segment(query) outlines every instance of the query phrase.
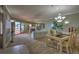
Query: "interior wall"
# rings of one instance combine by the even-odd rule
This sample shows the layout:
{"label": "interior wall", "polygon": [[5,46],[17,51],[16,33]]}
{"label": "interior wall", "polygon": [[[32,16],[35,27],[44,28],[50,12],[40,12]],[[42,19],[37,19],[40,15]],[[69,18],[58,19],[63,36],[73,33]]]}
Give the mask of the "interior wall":
{"label": "interior wall", "polygon": [[0,14],[0,48],[3,48],[3,36],[2,25],[2,14]]}
{"label": "interior wall", "polygon": [[0,33],[1,35],[3,31],[2,30],[2,14],[0,14]]}
{"label": "interior wall", "polygon": [[[66,20],[70,21],[69,22],[69,24],[65,25],[64,26],[64,31],[66,31],[67,32],[69,27],[79,27],[79,13],[75,13],[77,14],[74,14],[66,16]],[[54,21],[50,21],[46,23],[45,24],[45,30],[48,30],[52,28],[51,25],[53,22]]]}
{"label": "interior wall", "polygon": [[0,5],[0,49],[3,48],[3,23],[2,18],[3,14],[2,13],[2,9]]}
{"label": "interior wall", "polygon": [[2,9],[4,13],[3,14],[3,20],[2,18],[3,22],[3,48],[6,48],[10,42],[11,40],[11,25],[10,16],[7,11],[5,7],[6,6],[2,6]]}
{"label": "interior wall", "polygon": [[69,24],[64,26],[64,30],[67,31],[68,31],[68,28],[71,27],[79,27],[79,13],[75,14],[74,14],[66,16],[68,21],[69,21]]}
{"label": "interior wall", "polygon": [[43,30],[47,31],[51,29],[52,29],[51,25],[53,22],[54,21],[50,21],[45,23],[45,28]]}

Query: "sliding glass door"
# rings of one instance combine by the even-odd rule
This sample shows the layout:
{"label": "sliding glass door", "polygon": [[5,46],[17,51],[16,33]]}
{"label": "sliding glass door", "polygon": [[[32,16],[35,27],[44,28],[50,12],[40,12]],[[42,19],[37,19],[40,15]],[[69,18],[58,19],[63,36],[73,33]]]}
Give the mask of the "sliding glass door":
{"label": "sliding glass door", "polygon": [[15,22],[15,34],[20,34],[20,22]]}
{"label": "sliding glass door", "polygon": [[19,34],[24,32],[24,23],[20,22],[15,22],[15,34]]}

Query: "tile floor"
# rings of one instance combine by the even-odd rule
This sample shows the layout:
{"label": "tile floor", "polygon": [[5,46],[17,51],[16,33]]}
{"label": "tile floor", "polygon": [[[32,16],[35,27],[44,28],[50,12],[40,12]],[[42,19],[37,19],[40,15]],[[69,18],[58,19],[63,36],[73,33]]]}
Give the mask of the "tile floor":
{"label": "tile floor", "polygon": [[[55,48],[49,47],[47,46],[44,40],[46,40],[44,38],[36,40],[32,39],[30,35],[31,34],[19,34],[21,35],[16,35],[14,38],[14,42],[10,44],[9,44],[8,48],[1,50],[0,51],[1,54],[59,54],[57,50]],[[77,43],[79,43],[79,39],[77,37]],[[79,50],[75,51],[74,53],[79,53],[78,51],[79,51]],[[79,44],[76,45],[79,46]]]}

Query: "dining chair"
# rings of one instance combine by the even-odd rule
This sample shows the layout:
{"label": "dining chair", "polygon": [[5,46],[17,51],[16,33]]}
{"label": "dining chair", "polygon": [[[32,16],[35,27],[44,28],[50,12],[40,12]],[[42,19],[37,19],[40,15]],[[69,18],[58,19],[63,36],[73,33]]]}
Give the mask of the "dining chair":
{"label": "dining chair", "polygon": [[76,43],[77,35],[78,34],[76,28],[73,28],[73,43],[74,47],[76,47]]}
{"label": "dining chair", "polygon": [[75,46],[76,48],[76,43],[77,35],[76,28],[71,28],[69,32],[69,37],[68,39],[67,37],[68,41],[64,41],[63,43],[63,47],[65,47],[66,48],[66,52],[69,53],[73,53]]}
{"label": "dining chair", "polygon": [[73,44],[72,49],[74,54],[76,52],[77,54],[77,47],[78,49],[77,43],[77,39],[78,35],[77,30],[74,26],[73,31],[73,37],[72,35],[73,39]]}
{"label": "dining chair", "polygon": [[[73,46],[73,42],[74,34],[71,30],[71,28],[69,28],[69,36],[67,38],[63,38],[64,41],[61,43],[57,43],[57,49],[58,51],[60,47],[61,47],[63,51],[64,47],[67,53],[72,53]],[[63,44],[62,45],[62,46],[59,45]],[[62,52],[61,51],[61,53],[62,53]]]}

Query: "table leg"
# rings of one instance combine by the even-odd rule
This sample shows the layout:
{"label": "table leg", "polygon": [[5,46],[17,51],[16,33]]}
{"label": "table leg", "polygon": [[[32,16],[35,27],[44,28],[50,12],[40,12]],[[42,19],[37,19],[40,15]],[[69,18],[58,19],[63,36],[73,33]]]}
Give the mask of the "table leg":
{"label": "table leg", "polygon": [[60,48],[59,53],[62,53],[62,42],[60,42]]}

